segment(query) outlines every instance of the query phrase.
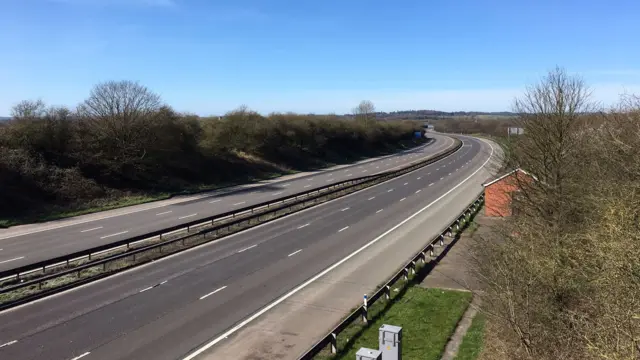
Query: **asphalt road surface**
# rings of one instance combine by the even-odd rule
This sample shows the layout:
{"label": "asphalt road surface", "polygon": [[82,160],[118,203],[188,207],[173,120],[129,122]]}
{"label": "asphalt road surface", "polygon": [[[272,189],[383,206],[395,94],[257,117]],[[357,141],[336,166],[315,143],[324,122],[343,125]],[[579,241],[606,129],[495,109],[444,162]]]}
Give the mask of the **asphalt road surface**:
{"label": "asphalt road surface", "polygon": [[118,216],[107,217],[89,222],[15,236],[0,237],[0,271],[34,263],[124,239],[230,211],[235,208],[241,208],[269,200],[278,198],[356,177],[369,175],[399,167],[435,154],[453,145],[453,139],[442,135],[430,134],[435,139],[432,143],[363,164],[343,167],[338,170],[330,170],[254,188],[201,198],[161,207]]}
{"label": "asphalt road surface", "polygon": [[201,346],[354,251],[439,197],[479,168],[489,156],[486,143],[476,139],[465,138],[463,147],[451,156],[409,174],[217,241],[69,291],[0,313],[0,359],[88,359],[179,359]]}

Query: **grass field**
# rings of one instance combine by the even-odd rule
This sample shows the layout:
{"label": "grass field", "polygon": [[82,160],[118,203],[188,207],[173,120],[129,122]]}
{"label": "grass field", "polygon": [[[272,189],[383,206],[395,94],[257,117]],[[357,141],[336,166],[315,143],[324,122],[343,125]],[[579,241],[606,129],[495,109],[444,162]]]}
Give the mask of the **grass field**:
{"label": "grass field", "polygon": [[378,330],[383,323],[403,327],[403,352],[402,356],[404,360],[436,360],[440,358],[449,339],[453,333],[458,322],[464,313],[471,299],[470,293],[437,289],[425,289],[418,286],[410,286],[404,294],[398,296],[370,321],[370,326],[362,328],[359,332],[349,336],[351,341],[334,357],[328,358],[341,359],[355,359],[355,353],[362,347],[378,349]]}
{"label": "grass field", "polygon": [[458,360],[473,360],[477,359],[482,350],[484,337],[485,317],[482,313],[477,313],[473,320],[471,325],[464,337],[463,341],[458,350],[458,353],[455,359]]}

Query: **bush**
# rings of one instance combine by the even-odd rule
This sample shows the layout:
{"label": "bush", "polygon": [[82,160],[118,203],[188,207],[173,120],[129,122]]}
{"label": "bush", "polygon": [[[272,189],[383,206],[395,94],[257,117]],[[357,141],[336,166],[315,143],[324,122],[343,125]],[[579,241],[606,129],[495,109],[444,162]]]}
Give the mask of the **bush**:
{"label": "bush", "polygon": [[47,107],[43,101],[23,101],[15,106],[12,120],[0,126],[0,165],[3,175],[0,181],[0,200],[4,205],[0,210],[0,217],[17,217],[45,213],[54,209],[73,209],[98,200],[117,199],[125,194],[136,193],[148,194],[174,192],[263,177],[291,169],[304,170],[388,152],[397,148],[403,142],[412,142],[413,132],[420,129],[419,124],[408,122],[384,123],[371,121],[366,123],[346,120],[330,115],[271,114],[266,117],[243,106],[219,118],[202,118],[188,114],[179,114],[161,100],[159,96],[138,83],[126,81],[97,84],[86,100],[73,112],[63,107]]}

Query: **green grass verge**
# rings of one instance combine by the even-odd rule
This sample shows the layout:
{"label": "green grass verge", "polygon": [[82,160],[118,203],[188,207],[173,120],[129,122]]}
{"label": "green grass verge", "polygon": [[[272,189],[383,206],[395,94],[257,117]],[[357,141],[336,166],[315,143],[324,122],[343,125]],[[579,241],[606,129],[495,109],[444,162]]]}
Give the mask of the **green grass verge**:
{"label": "green grass verge", "polygon": [[473,320],[471,325],[464,337],[463,341],[458,350],[458,353],[455,359],[458,360],[476,360],[483,348],[484,334],[485,323],[486,319],[484,314],[480,313],[477,313]]}
{"label": "green grass verge", "polygon": [[382,324],[394,325],[403,327],[403,359],[408,360],[416,359],[425,360],[436,360],[440,358],[450,337],[453,333],[458,322],[464,313],[471,299],[471,293],[436,289],[426,289],[416,286],[407,287],[405,292],[383,305],[378,314],[373,315],[369,326],[363,327],[355,334],[341,333],[337,338],[342,339],[352,339],[336,356],[327,358],[340,359],[354,359],[356,351],[362,347],[378,349],[378,330]]}

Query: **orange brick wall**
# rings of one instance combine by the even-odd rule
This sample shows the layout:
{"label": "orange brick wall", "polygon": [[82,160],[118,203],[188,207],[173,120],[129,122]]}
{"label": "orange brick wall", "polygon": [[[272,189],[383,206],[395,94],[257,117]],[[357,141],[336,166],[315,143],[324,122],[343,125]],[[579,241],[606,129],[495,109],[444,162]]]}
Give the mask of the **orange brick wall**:
{"label": "orange brick wall", "polygon": [[504,217],[512,215],[511,198],[511,192],[518,190],[518,181],[529,180],[529,177],[520,172],[515,172],[515,173],[486,187],[485,188],[485,215],[492,217]]}

